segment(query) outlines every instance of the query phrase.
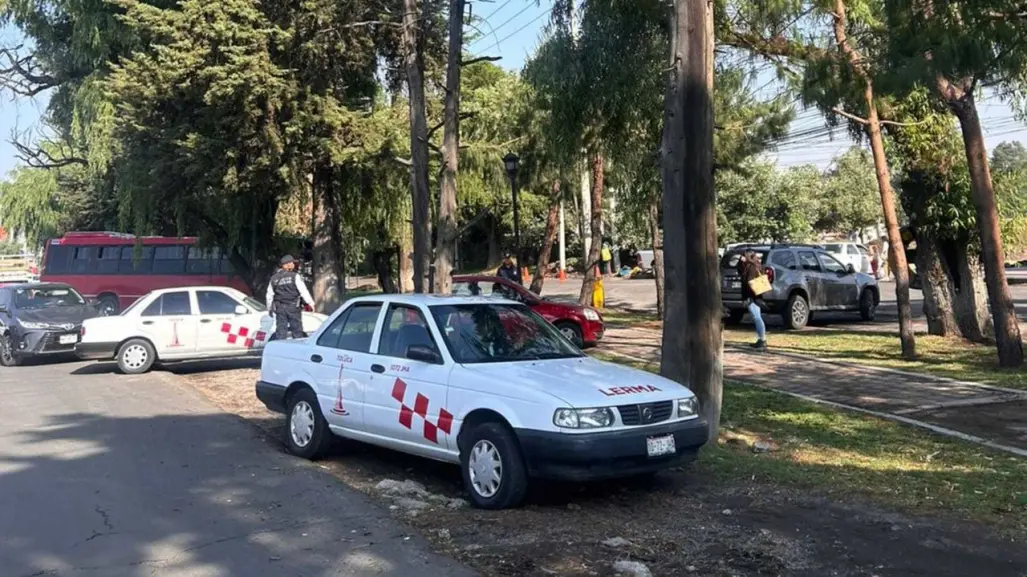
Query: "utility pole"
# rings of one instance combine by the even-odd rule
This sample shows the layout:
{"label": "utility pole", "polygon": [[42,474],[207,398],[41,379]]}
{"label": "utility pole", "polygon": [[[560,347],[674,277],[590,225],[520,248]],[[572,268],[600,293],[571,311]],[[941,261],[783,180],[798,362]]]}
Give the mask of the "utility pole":
{"label": "utility pole", "polygon": [[564,203],[561,199],[559,207],[559,227],[558,231],[559,239],[559,263],[560,271],[566,274],[566,249],[565,226],[565,220]]}

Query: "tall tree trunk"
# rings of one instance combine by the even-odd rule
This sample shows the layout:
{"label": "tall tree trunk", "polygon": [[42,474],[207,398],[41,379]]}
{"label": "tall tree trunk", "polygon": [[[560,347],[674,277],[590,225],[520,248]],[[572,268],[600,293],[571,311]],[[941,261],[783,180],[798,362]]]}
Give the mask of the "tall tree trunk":
{"label": "tall tree trunk", "polygon": [[499,225],[498,219],[491,215],[488,218],[489,223],[486,231],[487,233],[488,252],[487,256],[486,269],[495,269],[500,265],[503,259],[502,248],[502,239],[498,229]]}
{"label": "tall tree trunk", "polygon": [[413,204],[412,214],[413,248],[413,287],[416,294],[425,292],[425,279],[429,265],[431,229],[430,216],[430,197],[428,173],[428,142],[423,74],[423,61],[419,39],[420,15],[417,0],[404,0],[403,27],[404,66],[407,80],[411,131],[411,188]]}
{"label": "tall tree trunk", "polygon": [[691,387],[700,401],[703,415],[709,424],[711,440],[718,435],[723,390],[721,312],[716,220],[716,196],[713,184],[713,1],[675,0],[671,51],[672,61],[665,113],[663,173],[664,179],[664,223],[667,313],[664,324],[661,375]]}
{"label": "tall tree trunk", "polygon": [[329,231],[334,257],[332,261],[332,272],[335,278],[334,294],[331,300],[325,308],[328,313],[334,312],[342,303],[345,298],[346,288],[346,273],[345,269],[346,255],[342,232],[343,220],[341,202],[336,184],[336,173],[333,168],[326,190],[325,199],[325,206],[331,225]]}
{"label": "tall tree trunk", "polygon": [[590,260],[591,248],[593,238],[593,234],[591,226],[592,217],[591,210],[591,199],[592,189],[590,185],[589,172],[590,168],[587,164],[587,158],[584,164],[584,168],[581,172],[580,184],[581,188],[578,196],[580,208],[579,215],[580,233],[582,241],[582,262],[583,272],[585,267]]}
{"label": "tall tree trunk", "polygon": [[849,44],[846,30],[847,24],[845,0],[835,0],[834,21],[834,36],[840,51],[846,56],[852,69],[864,81],[864,99],[869,113],[865,126],[869,136],[882,205],[883,216],[886,226],[889,245],[889,264],[895,276],[901,348],[903,357],[907,359],[916,358],[915,336],[912,326],[912,317],[909,293],[909,274],[898,222],[894,192],[891,186],[890,177],[873,89],[873,83],[860,54]]}
{"label": "tall tree trunk", "polygon": [[659,216],[659,209],[660,195],[654,195],[649,202],[648,211],[648,221],[652,248],[654,256],[653,267],[654,279],[656,287],[656,304],[658,317],[663,321],[665,312],[664,299],[664,263],[662,245],[660,239]]}
{"label": "tall tree trunk", "polygon": [[981,242],[981,258],[983,262],[998,354],[999,365],[1005,367],[1020,367],[1023,363],[1023,353],[1021,336],[1013,303],[1005,275],[1004,254],[999,226],[999,221],[990,172],[980,121],[973,94],[974,84],[972,80],[964,80],[958,85],[938,76],[937,88],[960,123],[971,180],[972,196],[976,210],[976,219]]}
{"label": "tall tree trunk", "polygon": [[543,286],[545,274],[549,266],[552,250],[558,231],[560,199],[560,181],[556,180],[553,185],[553,190],[547,218],[547,223],[543,246],[538,261],[535,275],[530,286],[530,290],[536,294],[541,294]]}
{"label": "tall tree trunk", "polygon": [[590,215],[591,219],[590,226],[591,237],[590,248],[585,264],[586,268],[581,290],[579,296],[579,302],[583,305],[590,305],[597,277],[597,266],[599,261],[601,245],[602,211],[602,198],[604,182],[604,158],[601,152],[594,150],[588,155],[591,165],[591,206]]}
{"label": "tall tree trunk", "polygon": [[449,50],[447,65],[446,92],[444,114],[443,160],[444,166],[438,208],[438,226],[435,259],[435,293],[440,294],[450,294],[452,281],[451,274],[454,267],[457,202],[457,182],[459,147],[459,121],[461,65],[463,38],[463,19],[465,0],[450,0],[449,29]]}
{"label": "tall tree trunk", "polygon": [[921,279],[924,300],[923,307],[928,326],[928,333],[937,336],[959,336],[960,331],[953,308],[954,295],[951,282],[943,262],[938,241],[933,235],[919,230],[916,239],[916,259],[917,269]]}
{"label": "tall tree trunk", "polygon": [[328,164],[319,164],[315,169],[311,183],[312,201],[314,215],[313,224],[313,294],[316,312],[327,313],[335,310],[341,301],[341,295],[339,291],[338,252],[342,245],[338,241],[339,233],[339,213],[335,208],[338,200],[334,198],[335,193],[332,170]]}
{"label": "tall tree trunk", "polygon": [[397,252],[396,256],[399,262],[398,268],[399,276],[398,292],[409,293],[413,291],[413,281],[414,277],[413,268],[414,258],[413,260],[412,227],[404,227],[400,239],[400,244],[396,247]]}

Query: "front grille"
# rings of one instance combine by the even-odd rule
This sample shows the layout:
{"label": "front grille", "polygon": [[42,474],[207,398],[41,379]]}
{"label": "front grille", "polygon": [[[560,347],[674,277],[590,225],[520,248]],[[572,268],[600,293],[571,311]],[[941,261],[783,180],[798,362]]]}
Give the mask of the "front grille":
{"label": "front grille", "polygon": [[[661,402],[633,405],[625,405],[617,407],[622,423],[627,426],[647,425],[668,420],[672,414],[673,408],[673,401],[662,401]],[[646,420],[642,415],[647,413],[646,408],[652,413]]]}
{"label": "front grille", "polygon": [[72,351],[75,347],[75,343],[67,344],[60,344],[59,341],[60,336],[74,333],[67,333],[47,332],[40,340],[38,348],[39,352]]}

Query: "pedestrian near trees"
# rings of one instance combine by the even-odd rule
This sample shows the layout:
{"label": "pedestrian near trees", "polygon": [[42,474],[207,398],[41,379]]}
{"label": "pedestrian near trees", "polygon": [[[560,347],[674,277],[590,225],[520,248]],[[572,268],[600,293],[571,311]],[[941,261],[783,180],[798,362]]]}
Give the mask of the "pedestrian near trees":
{"label": "pedestrian near trees", "polygon": [[763,350],[767,349],[765,324],[762,318],[762,310],[763,304],[761,296],[755,293],[751,285],[752,281],[762,276],[759,254],[752,250],[746,250],[738,262],[737,268],[741,281],[741,290],[743,301],[755,324],[758,340],[750,346],[756,349]]}

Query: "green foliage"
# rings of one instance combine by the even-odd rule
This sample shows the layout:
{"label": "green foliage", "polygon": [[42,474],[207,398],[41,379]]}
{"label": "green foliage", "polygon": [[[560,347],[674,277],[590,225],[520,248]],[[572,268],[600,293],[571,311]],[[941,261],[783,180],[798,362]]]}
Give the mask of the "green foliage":
{"label": "green foliage", "polygon": [[41,246],[46,239],[58,236],[63,232],[65,210],[62,210],[61,197],[58,193],[57,172],[33,168],[17,168],[6,182],[0,183],[0,213],[4,218],[4,225],[7,230],[14,233],[24,233],[29,246]]}
{"label": "green foliage", "polygon": [[993,175],[1005,174],[1027,170],[1027,149],[1021,141],[1008,142],[1004,141],[999,144],[993,149],[990,163],[990,167]]}
{"label": "green foliage", "polygon": [[818,219],[819,201],[824,185],[815,167],[806,166],[780,171],[771,163],[756,161],[744,164],[738,171],[717,172],[715,180],[718,192],[718,228],[721,245],[736,242],[784,241],[797,242],[810,241],[814,235],[814,226]]}
{"label": "green foliage", "polygon": [[873,161],[868,151],[860,147],[854,147],[835,160],[835,166],[829,173],[825,182],[820,209],[820,220],[815,224],[818,230],[831,231],[847,233],[860,231],[878,224],[881,219],[880,195]]}

